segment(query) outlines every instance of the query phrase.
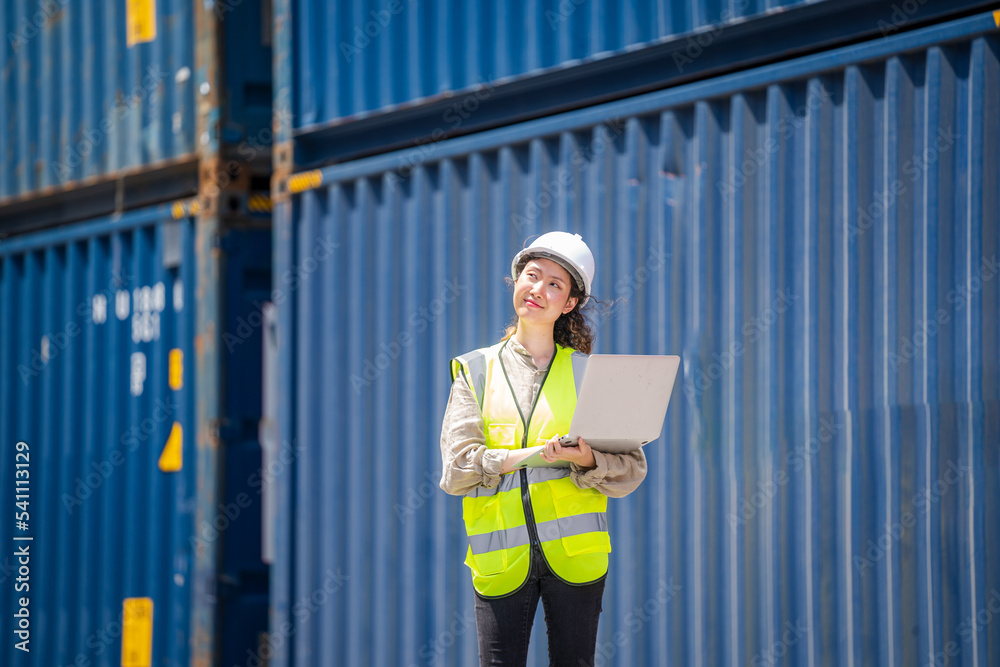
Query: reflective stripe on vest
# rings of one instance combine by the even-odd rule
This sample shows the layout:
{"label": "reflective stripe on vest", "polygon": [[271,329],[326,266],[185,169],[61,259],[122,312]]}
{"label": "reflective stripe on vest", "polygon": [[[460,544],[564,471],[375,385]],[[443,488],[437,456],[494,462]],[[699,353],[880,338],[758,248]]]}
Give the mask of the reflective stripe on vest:
{"label": "reflective stripe on vest", "polygon": [[[606,513],[607,497],[594,489],[578,489],[569,477],[570,468],[532,468],[502,475],[498,485],[491,488],[477,487],[463,498],[463,511],[469,543],[466,562],[472,571],[474,587],[482,596],[499,597],[517,590],[529,575],[532,529],[535,533],[551,571],[571,584],[593,583],[606,574],[610,548]],[[541,444],[556,434],[565,434],[569,429],[587,356],[559,345],[530,414],[522,416],[499,356],[504,343],[456,357],[451,366],[453,380],[461,374],[475,394],[484,418],[484,440],[491,449],[513,449]],[[528,499],[522,498],[521,477],[527,482]]]}
{"label": "reflective stripe on vest", "polygon": [[485,384],[485,376],[487,356],[483,350],[476,350],[451,360],[451,378],[453,382],[461,370],[464,374],[467,382],[476,396],[478,406],[482,407]]}
{"label": "reflective stripe on vest", "polygon": [[[551,520],[535,524],[541,541],[579,535],[586,533],[600,531],[607,532],[606,512],[596,512]],[[478,555],[501,549],[506,549],[529,544],[530,538],[527,525],[500,530],[485,534],[469,536],[469,545],[473,554]]]}

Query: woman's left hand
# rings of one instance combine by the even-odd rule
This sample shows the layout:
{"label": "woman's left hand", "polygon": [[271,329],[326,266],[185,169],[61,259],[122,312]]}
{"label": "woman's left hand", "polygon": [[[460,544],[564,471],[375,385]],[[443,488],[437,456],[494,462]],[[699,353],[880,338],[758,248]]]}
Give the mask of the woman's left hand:
{"label": "woman's left hand", "polygon": [[543,459],[549,463],[561,460],[569,461],[585,468],[596,468],[596,462],[592,450],[585,440],[580,438],[576,446],[562,445],[559,441],[560,436],[557,435],[546,442],[544,448],[540,454]]}

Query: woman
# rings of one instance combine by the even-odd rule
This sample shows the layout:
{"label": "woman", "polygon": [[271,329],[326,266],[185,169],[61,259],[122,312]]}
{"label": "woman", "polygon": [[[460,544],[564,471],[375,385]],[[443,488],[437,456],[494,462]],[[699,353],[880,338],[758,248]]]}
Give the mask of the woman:
{"label": "woman", "polygon": [[[576,385],[592,347],[593,335],[581,311],[589,298],[595,268],[592,252],[578,235],[550,231],[516,255],[512,262],[513,302],[517,320],[498,344],[468,353],[452,361],[453,384],[443,423],[441,445],[443,464],[441,488],[449,494],[463,495],[463,515],[469,540],[465,563],[472,572],[481,665],[523,665],[526,661],[532,622],[540,596],[547,626],[550,665],[592,665],[610,546],[606,520],[607,497],[624,497],[638,486],[647,471],[642,450],[627,454],[608,454],[592,450],[582,438],[574,446],[562,446],[558,439],[568,433],[576,401]],[[515,469],[517,463],[538,450],[545,461],[569,466]]]}

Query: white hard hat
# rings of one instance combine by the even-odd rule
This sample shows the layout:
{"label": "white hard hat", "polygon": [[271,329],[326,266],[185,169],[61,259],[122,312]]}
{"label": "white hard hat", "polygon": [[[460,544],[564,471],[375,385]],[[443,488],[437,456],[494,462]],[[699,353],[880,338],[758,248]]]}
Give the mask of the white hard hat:
{"label": "white hard hat", "polygon": [[511,267],[511,277],[516,279],[520,269],[530,258],[545,258],[556,262],[565,268],[571,275],[584,295],[581,300],[580,307],[586,304],[589,299],[591,287],[595,271],[595,261],[591,251],[580,235],[559,231],[542,234],[530,245],[518,253],[513,259]]}

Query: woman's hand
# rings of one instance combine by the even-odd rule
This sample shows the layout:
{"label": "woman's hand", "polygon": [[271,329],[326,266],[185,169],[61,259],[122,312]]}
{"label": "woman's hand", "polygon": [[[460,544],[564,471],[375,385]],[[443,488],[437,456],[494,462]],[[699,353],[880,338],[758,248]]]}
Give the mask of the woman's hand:
{"label": "woman's hand", "polygon": [[541,453],[541,457],[548,462],[563,460],[572,462],[584,468],[596,468],[596,462],[592,450],[585,440],[580,438],[577,445],[561,445],[558,435],[547,441]]}

